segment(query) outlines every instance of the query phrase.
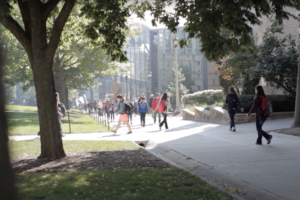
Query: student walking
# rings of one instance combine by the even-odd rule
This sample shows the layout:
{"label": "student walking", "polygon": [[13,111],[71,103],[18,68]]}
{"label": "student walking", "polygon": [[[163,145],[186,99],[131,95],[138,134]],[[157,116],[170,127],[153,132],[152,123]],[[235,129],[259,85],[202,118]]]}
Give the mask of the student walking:
{"label": "student walking", "polygon": [[163,120],[159,125],[160,131],[161,129],[161,128],[165,123],[165,128],[168,129],[167,118],[168,109],[173,110],[170,105],[170,102],[168,98],[168,94],[166,93],[164,93],[161,98],[160,102],[158,106],[158,112],[162,113],[164,119]]}
{"label": "student walking", "polygon": [[153,115],[154,123],[156,123],[157,116],[158,114],[159,123],[161,123],[161,113],[159,112],[157,112],[157,107],[159,103],[160,99],[160,95],[161,94],[157,93],[155,99],[154,97],[152,101],[152,105]]}
{"label": "student walking", "polygon": [[141,126],[144,127],[145,127],[145,121],[146,113],[150,114],[149,113],[149,110],[148,105],[145,101],[145,97],[141,97],[141,101],[139,102],[138,109],[138,113],[140,114],[141,120]]}
{"label": "student walking", "polygon": [[119,102],[117,109],[115,112],[118,114],[120,114],[120,118],[119,119],[118,124],[115,130],[114,130],[111,132],[117,133],[118,129],[120,128],[121,122],[122,122],[127,125],[129,132],[126,134],[130,134],[132,133],[131,128],[128,122],[128,116],[126,112],[125,113],[125,108],[124,99],[122,95],[118,95],[117,97],[117,101]]}
{"label": "student walking", "polygon": [[235,126],[234,117],[238,108],[238,105],[243,113],[244,110],[241,105],[237,94],[233,87],[231,85],[228,90],[229,93],[226,95],[226,99],[225,103],[227,104],[228,112],[228,113],[230,117],[230,129],[228,130],[235,132],[236,130]]}
{"label": "student walking", "polygon": [[252,112],[256,112],[256,128],[258,133],[258,137],[256,143],[258,145],[262,145],[262,137],[263,137],[267,140],[267,144],[270,144],[272,139],[272,135],[270,135],[261,129],[264,123],[269,117],[269,120],[271,116],[267,108],[267,107],[270,102],[266,95],[265,96],[264,90],[262,86],[256,86],[255,91],[256,95],[254,99],[253,104],[251,109],[247,115],[249,118]]}
{"label": "student walking", "polygon": [[116,105],[115,105],[113,100],[111,100],[109,105],[109,109],[110,117],[111,122],[114,121],[115,117],[115,113]]}

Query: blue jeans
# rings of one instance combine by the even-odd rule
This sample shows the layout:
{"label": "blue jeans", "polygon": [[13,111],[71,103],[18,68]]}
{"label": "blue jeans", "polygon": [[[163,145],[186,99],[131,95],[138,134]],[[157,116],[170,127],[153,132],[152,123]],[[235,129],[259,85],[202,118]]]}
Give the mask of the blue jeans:
{"label": "blue jeans", "polygon": [[265,138],[267,141],[270,137],[270,135],[264,131],[263,132],[262,127],[267,118],[268,117],[265,117],[260,119],[256,118],[256,126],[258,134],[257,143],[261,143],[262,141],[262,137],[266,137]]}
{"label": "blue jeans", "polygon": [[235,114],[236,114],[235,110],[228,110],[228,111],[230,118],[230,128],[235,127],[234,118]]}
{"label": "blue jeans", "polygon": [[115,117],[114,112],[115,111],[110,111],[110,115],[111,121],[113,121]]}

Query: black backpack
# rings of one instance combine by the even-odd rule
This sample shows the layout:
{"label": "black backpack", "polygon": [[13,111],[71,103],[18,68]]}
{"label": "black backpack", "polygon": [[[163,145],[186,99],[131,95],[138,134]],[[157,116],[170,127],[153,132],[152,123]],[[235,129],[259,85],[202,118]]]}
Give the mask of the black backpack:
{"label": "black backpack", "polygon": [[130,105],[126,103],[124,103],[125,107],[125,113],[130,114],[131,113],[131,109],[132,109]]}
{"label": "black backpack", "polygon": [[233,95],[235,96],[229,96],[229,102],[228,100],[229,106],[229,108],[233,109],[231,110],[236,110],[238,107],[238,101],[237,96]]}
{"label": "black backpack", "polygon": [[63,115],[64,118],[66,114],[66,109],[64,104],[60,102],[59,101],[58,106]]}

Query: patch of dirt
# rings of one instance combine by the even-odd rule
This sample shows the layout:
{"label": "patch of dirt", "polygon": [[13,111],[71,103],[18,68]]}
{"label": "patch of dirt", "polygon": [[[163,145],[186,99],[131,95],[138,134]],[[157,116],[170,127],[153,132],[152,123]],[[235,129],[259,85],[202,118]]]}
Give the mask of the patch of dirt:
{"label": "patch of dirt", "polygon": [[300,127],[296,127],[298,128],[293,128],[283,129],[271,131],[274,132],[290,135],[297,136],[299,136],[300,138]]}
{"label": "patch of dirt", "polygon": [[30,156],[19,158],[14,158],[11,160],[13,169],[15,173],[23,174],[26,173],[54,172],[62,172],[67,173],[80,171],[93,170],[121,169],[140,168],[161,169],[165,168],[169,168],[173,167],[169,164],[149,153],[143,149],[139,149],[137,150],[113,151],[96,151],[84,152],[68,153],[67,157],[58,160],[50,161],[43,159],[38,160],[35,156]]}

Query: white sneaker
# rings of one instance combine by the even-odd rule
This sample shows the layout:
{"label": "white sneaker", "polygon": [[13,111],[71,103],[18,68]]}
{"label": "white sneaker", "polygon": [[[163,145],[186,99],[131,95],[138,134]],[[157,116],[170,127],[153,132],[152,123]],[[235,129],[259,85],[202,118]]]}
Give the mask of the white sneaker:
{"label": "white sneaker", "polygon": [[236,131],[235,127],[233,127],[232,130],[234,133]]}

